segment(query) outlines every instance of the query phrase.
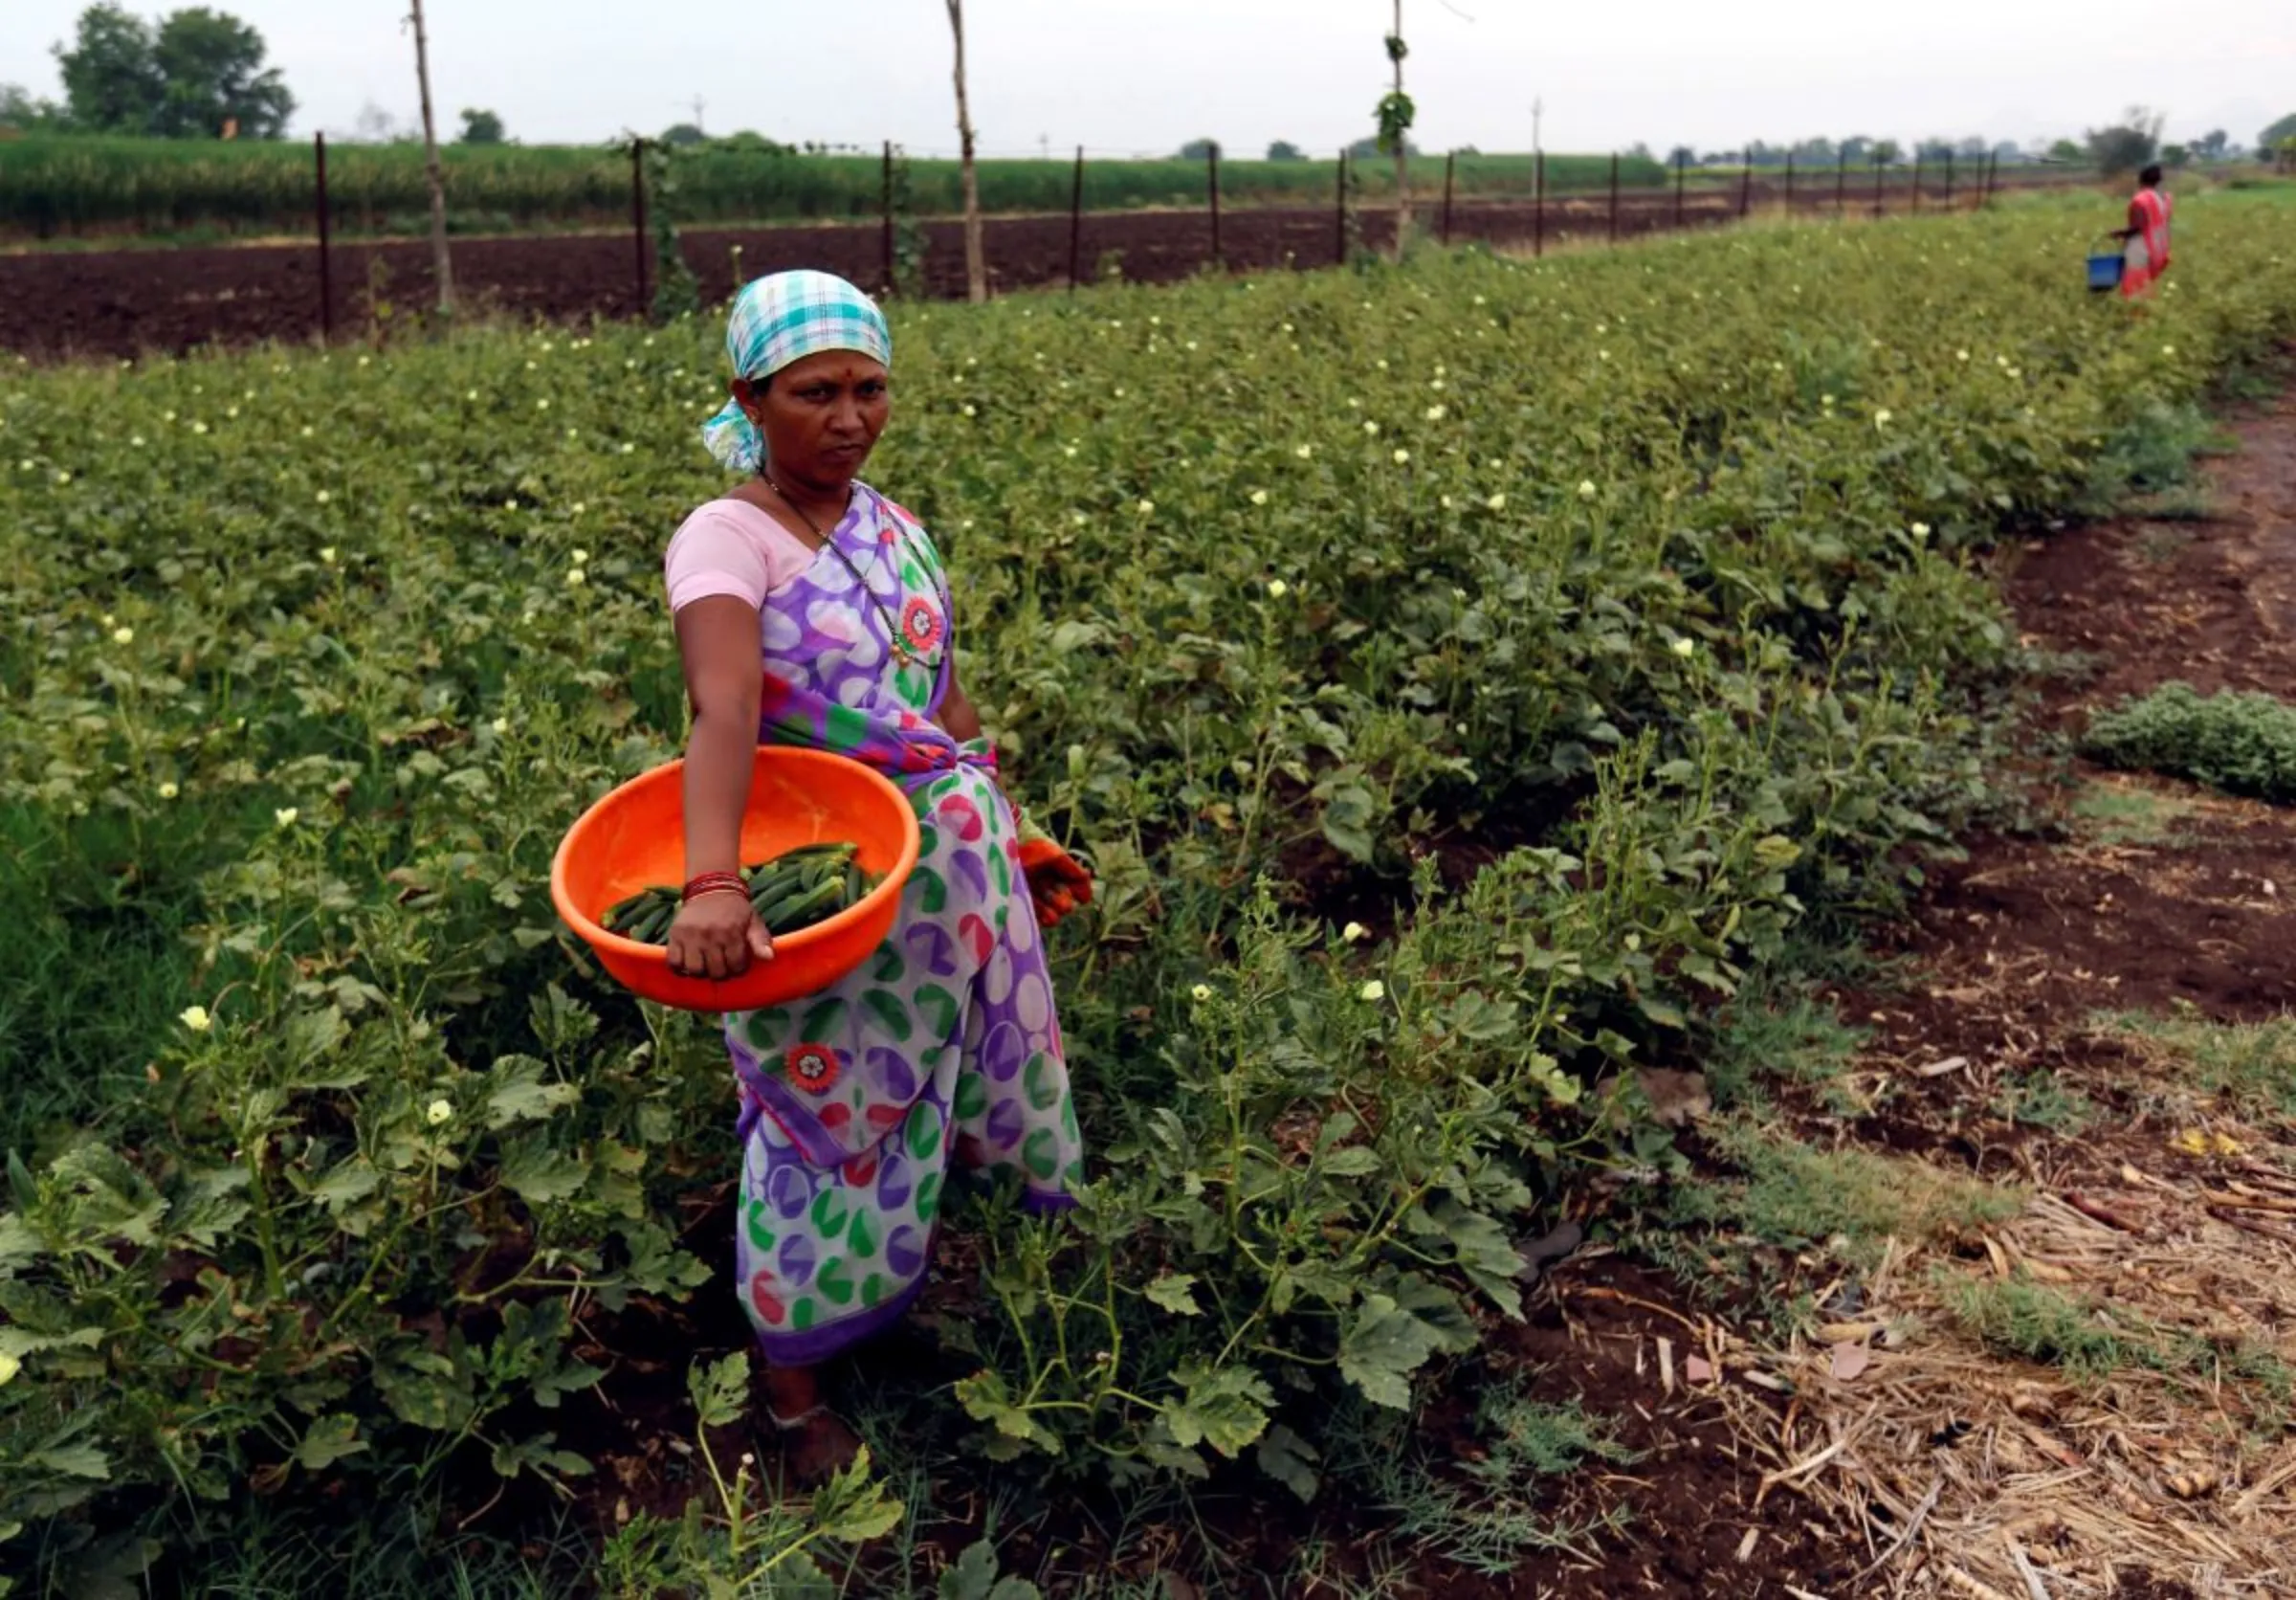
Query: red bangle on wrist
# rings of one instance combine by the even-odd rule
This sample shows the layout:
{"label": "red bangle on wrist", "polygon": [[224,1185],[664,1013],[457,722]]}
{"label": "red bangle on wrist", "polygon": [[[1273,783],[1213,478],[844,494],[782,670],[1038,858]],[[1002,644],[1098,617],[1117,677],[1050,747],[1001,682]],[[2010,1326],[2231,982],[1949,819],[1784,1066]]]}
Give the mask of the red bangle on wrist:
{"label": "red bangle on wrist", "polygon": [[689,901],[702,895],[717,892],[737,892],[747,893],[747,884],[737,872],[710,872],[695,876],[684,885],[680,899]]}

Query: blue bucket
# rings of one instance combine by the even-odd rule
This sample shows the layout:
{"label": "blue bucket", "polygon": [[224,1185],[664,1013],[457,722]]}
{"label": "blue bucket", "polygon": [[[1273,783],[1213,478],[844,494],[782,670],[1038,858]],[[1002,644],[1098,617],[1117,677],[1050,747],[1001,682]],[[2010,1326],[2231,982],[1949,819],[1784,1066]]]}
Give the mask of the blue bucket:
{"label": "blue bucket", "polygon": [[2125,264],[2124,257],[2118,251],[2109,255],[2092,254],[2086,259],[2087,287],[2093,293],[2103,293],[2116,290],[2121,285]]}

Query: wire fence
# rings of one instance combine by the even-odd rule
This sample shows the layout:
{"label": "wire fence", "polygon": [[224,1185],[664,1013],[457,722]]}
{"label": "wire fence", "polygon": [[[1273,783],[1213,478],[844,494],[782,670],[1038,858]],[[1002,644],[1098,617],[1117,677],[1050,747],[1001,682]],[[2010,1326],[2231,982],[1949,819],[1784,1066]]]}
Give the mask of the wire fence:
{"label": "wire fence", "polygon": [[[1837,161],[1813,168],[1789,156],[1781,165],[1718,171],[1677,160],[1670,170],[1636,158],[1530,157],[1521,192],[1465,192],[1461,156],[1441,157],[1441,183],[1413,197],[1414,224],[1446,244],[1472,241],[1534,253],[1743,220],[1757,214],[1805,218],[1899,215],[1983,208],[2006,188],[2085,188],[2095,181],[2087,174],[2003,167],[1998,153],[1978,159],[1918,157],[1910,163]],[[1076,286],[1104,279],[1168,280],[1206,270],[1341,264],[1358,252],[1391,249],[1398,216],[1391,185],[1377,198],[1366,193],[1366,178],[1385,178],[1392,167],[1342,155],[1328,165],[1323,220],[1296,202],[1232,207],[1223,186],[1224,157],[1215,145],[1203,155],[1201,208],[1148,212],[1093,211],[1086,205],[1089,149],[1075,149],[1066,214],[992,218],[983,233],[988,278],[997,288]],[[836,250],[836,270],[884,292],[964,293],[955,223],[899,214],[898,152],[889,144],[882,152],[884,182],[876,260],[868,263],[850,246]],[[922,233],[929,266],[921,273],[903,258],[903,230]],[[690,230],[689,238],[717,241],[726,234]],[[1568,162],[1570,178],[1558,184],[1555,168]],[[1666,174],[1658,185],[1643,177],[1653,170]]]}
{"label": "wire fence", "polygon": [[[119,354],[265,339],[375,337],[431,302],[430,250],[418,239],[342,239],[328,189],[330,151],[322,135],[312,147],[316,223],[311,246],[0,254],[0,348],[45,355]],[[2093,186],[2088,175],[2032,171],[1987,158],[1704,169],[1678,161],[1670,170],[1634,158],[1512,157],[1527,173],[1513,192],[1473,191],[1502,159],[1463,156],[1430,162],[1430,183],[1412,196],[1414,226],[1445,244],[1474,242],[1535,255],[1762,218],[1857,219],[1984,208],[2009,189]],[[1223,183],[1226,164],[1215,148],[1195,167],[1195,203],[1112,211],[1089,207],[1091,151],[1077,150],[1066,165],[1065,208],[988,217],[982,232],[991,292],[1177,280],[1203,272],[1326,267],[1393,248],[1397,213],[1391,193],[1371,187],[1374,164],[1340,158],[1308,166],[1321,196],[1237,206]],[[912,211],[897,151],[888,145],[872,164],[874,219],[759,226],[679,225],[675,247],[702,302],[722,301],[751,278],[794,266],[832,271],[879,293],[954,299],[968,292],[960,220]],[[659,209],[666,196],[651,192],[648,144],[634,141],[624,150],[625,223],[589,232],[456,238],[452,249],[458,296],[515,317],[564,322],[649,315],[661,285]]]}

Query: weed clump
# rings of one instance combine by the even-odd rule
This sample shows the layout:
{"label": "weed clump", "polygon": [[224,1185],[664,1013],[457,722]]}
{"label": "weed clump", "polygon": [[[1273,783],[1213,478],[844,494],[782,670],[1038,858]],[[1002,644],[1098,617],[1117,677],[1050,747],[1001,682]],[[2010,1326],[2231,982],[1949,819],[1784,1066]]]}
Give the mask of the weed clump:
{"label": "weed clump", "polygon": [[2150,770],[2191,779],[2228,792],[2282,803],[2296,799],[2296,707],[2263,693],[2225,692],[2204,697],[2185,683],[2170,683],[2095,718],[2082,743],[2085,755],[2118,768]]}

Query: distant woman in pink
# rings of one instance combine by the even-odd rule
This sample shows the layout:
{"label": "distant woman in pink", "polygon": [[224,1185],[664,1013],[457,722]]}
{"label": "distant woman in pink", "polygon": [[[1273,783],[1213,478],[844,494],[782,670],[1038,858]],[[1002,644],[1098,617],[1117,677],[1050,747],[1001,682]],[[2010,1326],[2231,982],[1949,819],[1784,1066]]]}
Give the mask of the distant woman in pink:
{"label": "distant woman in pink", "polygon": [[2120,291],[2125,299],[2147,297],[2170,266],[2172,202],[2160,187],[2164,176],[2159,165],[2151,165],[2140,173],[2140,187],[2130,204],[2127,227],[2113,234],[2124,242],[2124,266]]}

